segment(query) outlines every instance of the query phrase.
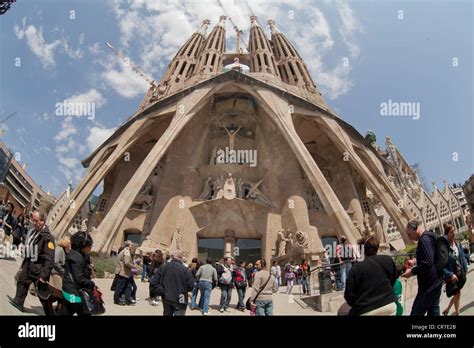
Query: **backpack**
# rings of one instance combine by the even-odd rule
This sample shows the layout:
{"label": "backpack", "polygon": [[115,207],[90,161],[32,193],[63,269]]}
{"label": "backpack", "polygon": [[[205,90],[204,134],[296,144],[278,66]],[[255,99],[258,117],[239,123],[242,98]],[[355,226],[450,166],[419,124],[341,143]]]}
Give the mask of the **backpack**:
{"label": "backpack", "polygon": [[442,273],[443,269],[447,267],[449,260],[449,250],[450,248],[448,242],[445,237],[442,236],[438,237],[433,234],[433,237],[436,238],[436,244],[435,263],[438,273]]}
{"label": "backpack", "polygon": [[230,270],[223,266],[222,265],[223,271],[219,280],[220,283],[226,285],[227,285],[231,284],[232,280],[232,274]]}
{"label": "backpack", "polygon": [[242,273],[242,271],[239,267],[235,272],[235,279],[236,287],[240,288],[248,286],[247,285],[245,278]]}

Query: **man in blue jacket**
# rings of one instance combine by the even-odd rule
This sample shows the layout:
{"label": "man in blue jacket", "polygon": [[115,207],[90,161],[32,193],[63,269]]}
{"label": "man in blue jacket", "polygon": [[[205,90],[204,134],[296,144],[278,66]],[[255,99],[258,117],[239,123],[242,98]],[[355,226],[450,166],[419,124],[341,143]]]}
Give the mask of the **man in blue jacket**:
{"label": "man in blue jacket", "polygon": [[421,221],[417,219],[413,219],[408,224],[406,228],[406,232],[409,238],[418,242],[416,253],[416,266],[406,271],[404,276],[408,278],[412,275],[416,275],[418,282],[418,292],[413,304],[411,314],[413,316],[423,316],[427,313],[430,316],[440,316],[440,297],[443,283],[442,276],[442,272],[439,272],[436,265],[437,257],[437,238],[434,233],[424,230]]}

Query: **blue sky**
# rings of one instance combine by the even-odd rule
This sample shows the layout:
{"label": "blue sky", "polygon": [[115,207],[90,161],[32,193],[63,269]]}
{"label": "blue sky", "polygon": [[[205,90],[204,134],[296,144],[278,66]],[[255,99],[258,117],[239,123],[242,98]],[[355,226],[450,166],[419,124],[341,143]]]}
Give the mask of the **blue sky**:
{"label": "blue sky", "polygon": [[[380,146],[388,135],[400,149],[409,163],[419,162],[427,180],[435,179],[439,187],[443,176],[450,182],[463,182],[474,172],[473,119],[473,6],[471,1],[272,1],[254,0],[250,1],[222,0],[222,4],[248,40],[249,15],[254,12],[269,36],[266,19],[275,19],[279,28],[298,49],[309,67],[313,78],[331,107],[363,135],[369,128],[375,132]],[[147,88],[146,83],[119,60],[104,44],[108,41],[158,81],[170,59],[204,18],[209,18],[214,26],[223,12],[217,1],[147,1],[139,0],[107,1],[24,1],[16,2],[0,20],[0,120],[14,112],[18,113],[0,126],[4,131],[2,138],[13,151],[20,153],[20,162],[28,163],[28,172],[45,189],[57,194],[63,191],[70,179],[74,186],[86,172],[79,163],[137,108]],[[55,116],[55,104],[65,100],[95,102],[95,118]],[[389,101],[420,103],[420,117],[388,117],[380,115],[380,104]],[[231,23],[226,23],[228,51],[235,45]],[[459,65],[452,66],[455,57]]]}

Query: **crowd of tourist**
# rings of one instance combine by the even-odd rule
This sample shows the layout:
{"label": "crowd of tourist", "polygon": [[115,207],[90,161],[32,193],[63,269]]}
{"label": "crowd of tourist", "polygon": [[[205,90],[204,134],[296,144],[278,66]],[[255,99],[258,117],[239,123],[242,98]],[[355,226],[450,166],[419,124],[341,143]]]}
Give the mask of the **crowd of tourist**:
{"label": "crowd of tourist", "polygon": [[[253,263],[226,257],[222,260],[207,258],[203,262],[194,257],[188,265],[180,249],[168,254],[159,250],[141,255],[132,242],[128,241],[118,250],[112,250],[111,255],[116,261],[115,274],[111,288],[115,305],[134,306],[138,303],[136,278],[149,283],[149,303],[154,306],[162,302],[164,315],[185,315],[187,309],[201,311],[202,315],[210,315],[211,292],[220,290],[220,300],[216,309],[221,313],[229,311],[232,301],[233,292],[237,293],[235,308],[243,312],[249,311],[250,315],[263,316],[273,315],[273,296],[284,285],[286,294],[291,295],[295,284],[300,285],[302,295],[314,295],[314,270],[326,270],[331,273],[334,290],[343,290],[346,303],[338,313],[352,315],[402,315],[404,307],[402,278],[418,277],[418,292],[411,310],[411,315],[441,315],[440,300],[443,284],[450,303],[441,313],[446,316],[454,305],[456,315],[460,315],[460,304],[461,292],[466,281],[469,256],[456,239],[456,227],[451,224],[445,225],[444,236],[440,237],[423,229],[421,221],[412,219],[407,225],[406,232],[410,239],[417,242],[416,255],[410,256],[404,264],[397,267],[391,255],[378,255],[379,243],[376,237],[372,236],[359,241],[359,248],[350,245],[345,237],[340,238],[332,261],[328,255],[312,270],[306,259],[295,265],[288,263],[282,267],[275,261],[269,266],[264,258]],[[93,266],[90,259],[93,241],[86,231],[78,231],[68,239],[61,239],[56,244],[45,222],[45,215],[36,211],[31,214],[26,233],[16,237],[27,248],[36,248],[39,252],[34,258],[27,253],[15,278],[17,287],[15,296],[9,302],[21,311],[32,283],[46,315],[87,315],[100,313],[102,293],[93,281]],[[11,205],[7,204],[7,209],[3,210],[1,222],[5,232],[13,226]],[[364,250],[360,256],[356,250]],[[99,309],[91,309],[91,304]]]}

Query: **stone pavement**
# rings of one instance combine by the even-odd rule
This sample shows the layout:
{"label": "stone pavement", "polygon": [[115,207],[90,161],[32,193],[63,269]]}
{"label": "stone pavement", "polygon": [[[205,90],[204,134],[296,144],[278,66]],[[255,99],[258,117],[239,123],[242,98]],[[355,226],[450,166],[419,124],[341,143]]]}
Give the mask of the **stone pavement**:
{"label": "stone pavement", "polygon": [[[0,300],[0,315],[43,315],[43,311],[40,303],[37,297],[28,295],[25,304],[26,313],[21,313],[9,304],[6,295],[14,296],[15,292],[14,276],[20,265],[20,260],[8,259],[0,259]],[[136,306],[119,306],[113,304],[113,293],[110,291],[111,279],[95,279],[96,284],[100,287],[104,294],[104,300],[106,304],[107,315],[162,315],[163,311],[162,303],[156,306],[151,306],[146,299],[148,296],[148,283],[142,283],[137,279],[138,292],[137,290],[137,296],[140,300]],[[335,313],[328,312],[322,313],[301,305],[300,296],[300,286],[293,287],[293,298],[283,292],[285,287],[280,288],[280,292],[273,295],[274,305],[274,315],[335,315]],[[461,315],[474,315],[474,265],[470,266],[467,283],[463,289],[461,300]],[[232,295],[231,307],[229,312],[219,313],[219,309],[220,289],[212,290],[210,310],[211,315],[227,316],[232,315],[249,316],[249,311],[242,312],[235,309],[238,297],[235,289]],[[404,315],[408,315],[413,303],[413,299],[405,301],[405,306]],[[441,299],[441,311],[445,308],[449,300],[443,292]],[[199,310],[192,311],[188,309],[185,315],[202,315]],[[452,307],[451,313],[455,310]],[[250,288],[247,294],[250,294]]]}

